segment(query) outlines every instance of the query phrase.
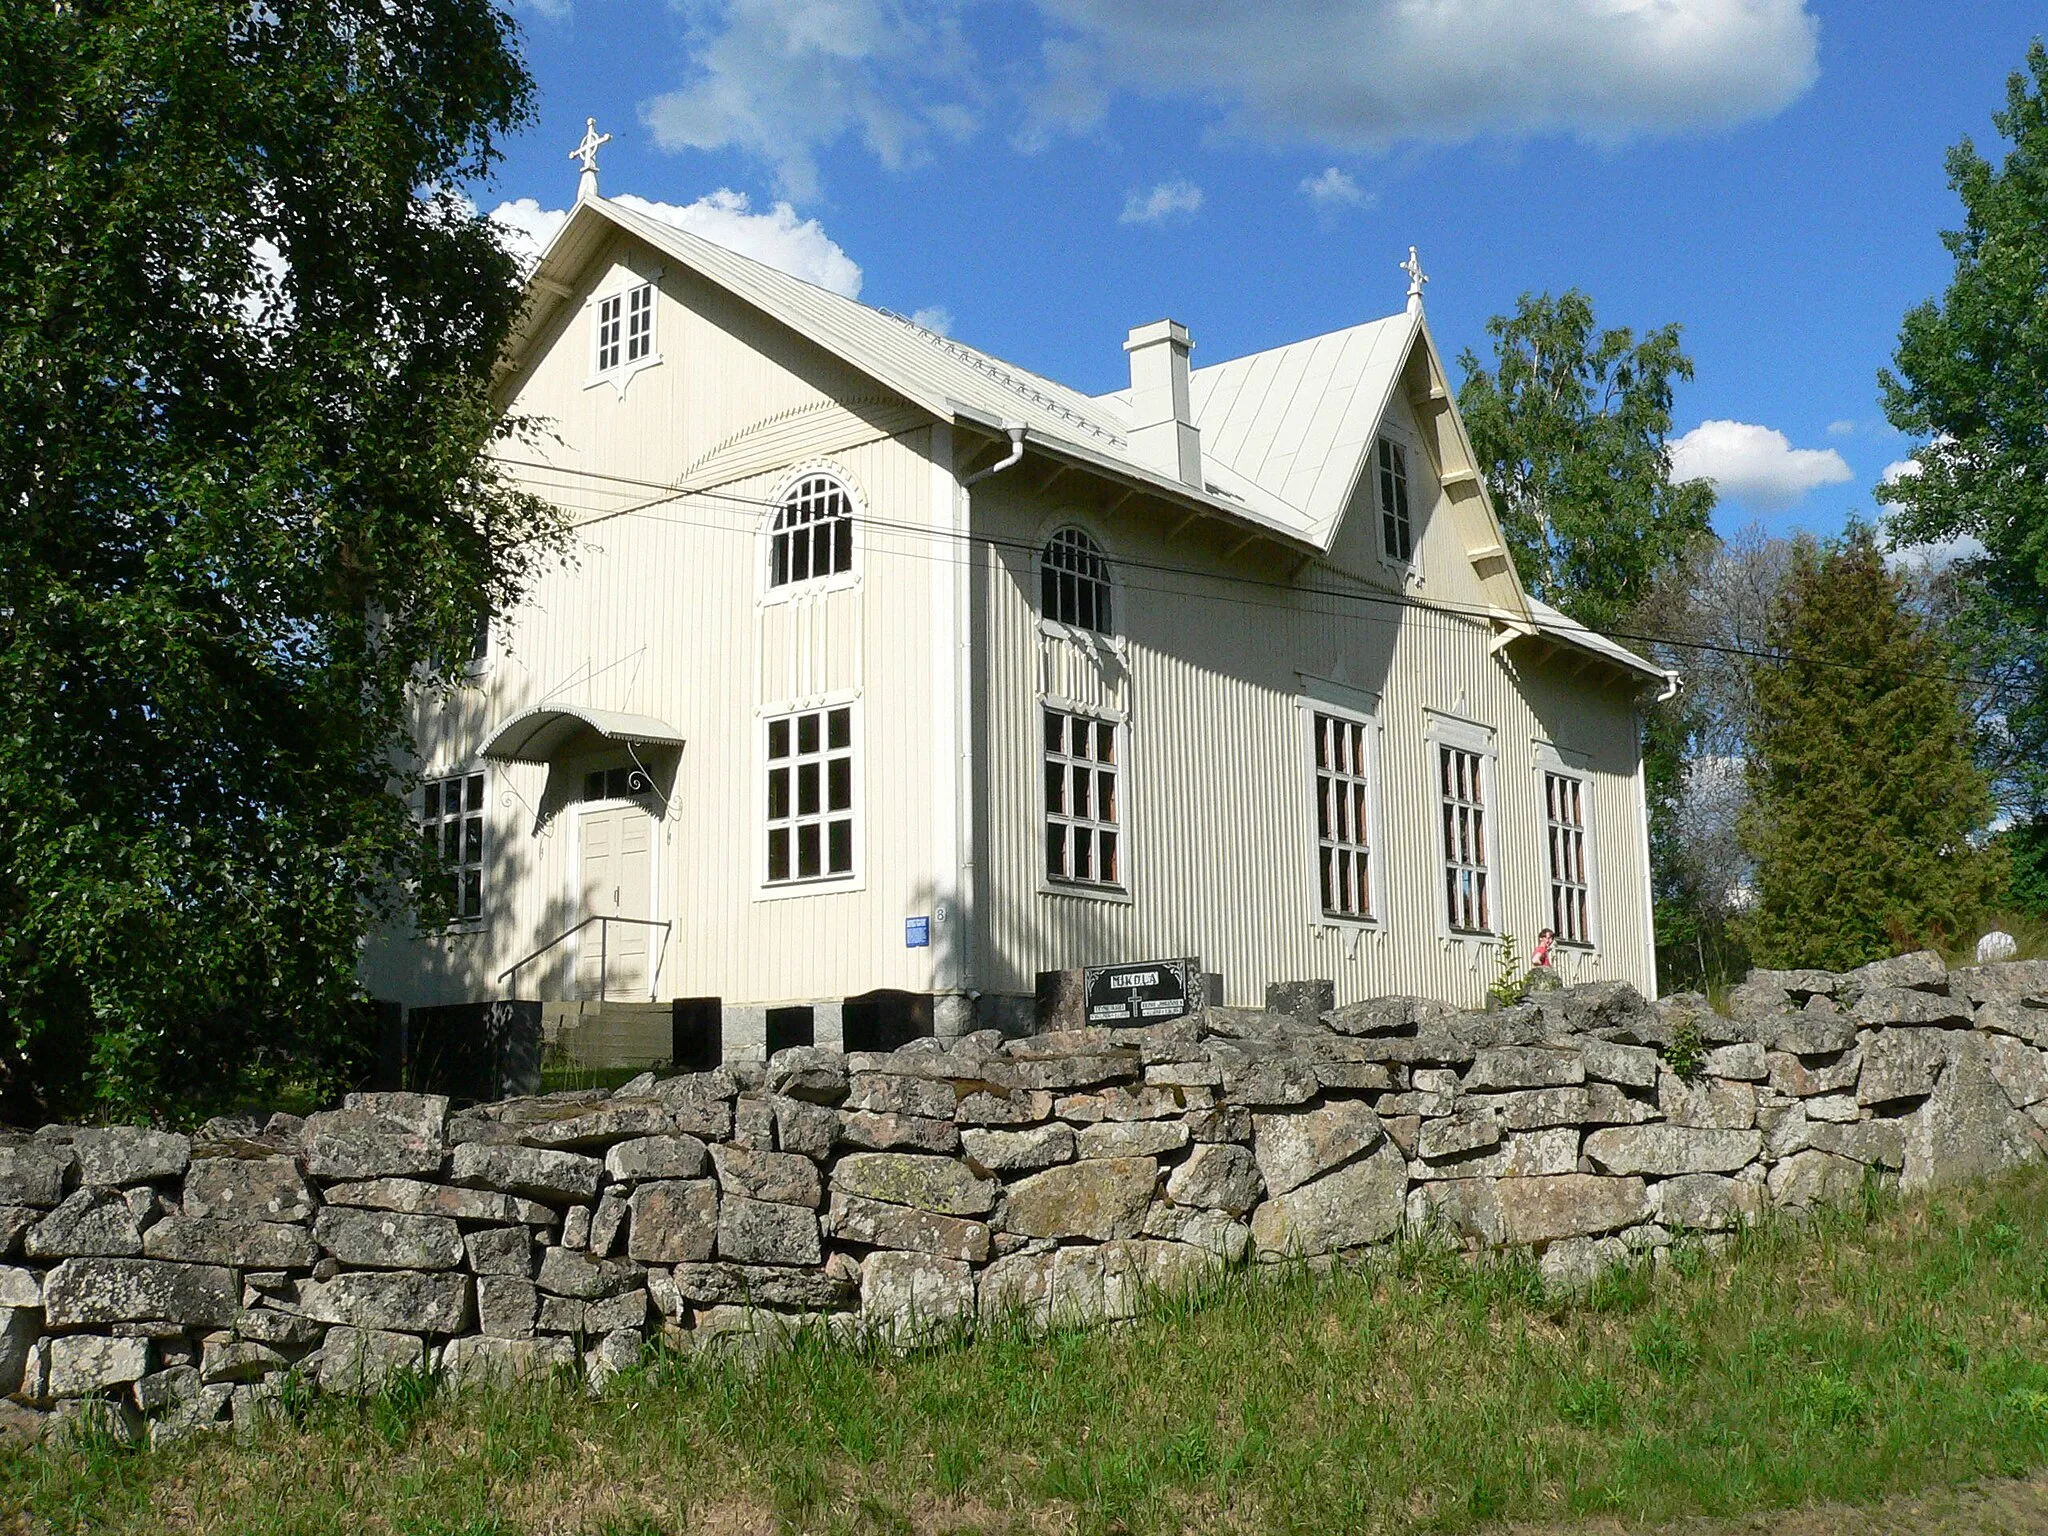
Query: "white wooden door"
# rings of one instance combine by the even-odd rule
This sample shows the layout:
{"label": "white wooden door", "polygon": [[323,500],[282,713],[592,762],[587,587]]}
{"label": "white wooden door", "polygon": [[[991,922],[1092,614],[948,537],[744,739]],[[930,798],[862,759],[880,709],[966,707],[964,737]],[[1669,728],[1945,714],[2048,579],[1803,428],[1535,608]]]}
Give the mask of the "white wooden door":
{"label": "white wooden door", "polygon": [[[648,919],[652,917],[652,818],[642,809],[628,806],[585,813],[581,819],[582,906],[586,915]],[[578,989],[584,999],[636,1000],[649,998],[657,931],[641,922],[590,923],[579,939]]]}

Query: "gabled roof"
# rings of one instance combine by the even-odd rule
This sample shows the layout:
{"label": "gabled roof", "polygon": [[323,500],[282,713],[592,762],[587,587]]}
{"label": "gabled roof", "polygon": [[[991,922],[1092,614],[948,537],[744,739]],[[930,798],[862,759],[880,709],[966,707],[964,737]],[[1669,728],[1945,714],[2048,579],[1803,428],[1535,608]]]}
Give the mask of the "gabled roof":
{"label": "gabled roof", "polygon": [[1469,557],[1501,574],[1490,596],[1496,622],[1521,635],[1536,632],[1652,678],[1664,672],[1524,594],[1516,576],[1421,313],[1404,313],[1191,371],[1191,408],[1201,439],[1205,485],[1192,487],[1129,456],[1129,392],[1092,397],[878,309],[860,304],[619,204],[596,198],[579,201],[528,279],[532,300],[509,350],[512,365],[575,288],[581,269],[615,230],[622,230],[695,271],[941,420],[995,432],[1022,422],[1034,447],[1117,476],[1310,553],[1328,554],[1383,418],[1403,380],[1426,410],[1446,417],[1446,440],[1464,463],[1441,466],[1462,492],[1453,498]]}

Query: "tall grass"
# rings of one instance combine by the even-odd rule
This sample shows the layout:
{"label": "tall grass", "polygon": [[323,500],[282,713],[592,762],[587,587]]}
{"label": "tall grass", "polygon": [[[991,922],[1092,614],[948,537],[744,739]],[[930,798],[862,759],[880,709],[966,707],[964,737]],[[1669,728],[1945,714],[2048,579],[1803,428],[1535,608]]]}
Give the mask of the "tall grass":
{"label": "tall grass", "polygon": [[509,1536],[513,1533],[832,1532],[1397,1532],[1599,1513],[1649,1520],[1878,1497],[2048,1465],[2048,1170],[1904,1206],[1872,1194],[1855,1208],[1754,1229],[1715,1256],[1689,1249],[1663,1269],[1628,1268],[1569,1298],[1549,1294],[1525,1257],[1473,1264],[1429,1246],[1405,1247],[1372,1268],[1229,1274],[1202,1296],[1162,1298],[1129,1325],[1035,1336],[1014,1326],[907,1355],[807,1338],[757,1366],[661,1354],[593,1400],[568,1380],[452,1397],[407,1385],[365,1405],[319,1402],[254,1441],[138,1454],[107,1445],[0,1454],[0,1502],[50,1530]]}

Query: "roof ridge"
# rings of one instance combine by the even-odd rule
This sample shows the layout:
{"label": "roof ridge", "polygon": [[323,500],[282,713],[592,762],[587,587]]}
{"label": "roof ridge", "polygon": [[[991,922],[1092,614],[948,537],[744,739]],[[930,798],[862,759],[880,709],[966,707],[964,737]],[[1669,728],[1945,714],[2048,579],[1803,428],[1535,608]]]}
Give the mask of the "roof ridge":
{"label": "roof ridge", "polygon": [[876,313],[904,325],[929,343],[939,347],[978,372],[1103,440],[1119,447],[1127,446],[1127,438],[1104,427],[1063,401],[1028,382],[1026,378],[1037,378],[1058,388],[1068,388],[1025,370],[1016,370],[993,355],[967,345],[921,324],[914,319],[882,306],[872,306]]}

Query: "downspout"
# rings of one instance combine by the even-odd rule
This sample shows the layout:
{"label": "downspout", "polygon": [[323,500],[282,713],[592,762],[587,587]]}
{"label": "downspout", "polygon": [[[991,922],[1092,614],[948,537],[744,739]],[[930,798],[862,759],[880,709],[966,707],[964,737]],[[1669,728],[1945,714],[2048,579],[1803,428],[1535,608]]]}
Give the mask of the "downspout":
{"label": "downspout", "polygon": [[[979,921],[975,743],[973,711],[975,705],[972,586],[975,567],[972,539],[972,501],[970,488],[1018,464],[1024,456],[1027,425],[1013,420],[1001,424],[1011,443],[1008,452],[995,462],[960,479],[956,521],[964,547],[955,566],[956,659],[955,663],[956,811],[958,834],[958,887],[955,902],[960,930],[958,988],[972,1010],[978,1003],[977,926]],[[969,1030],[980,1026],[971,1012],[967,1022]]]}
{"label": "downspout", "polygon": [[1643,750],[1642,739],[1649,709],[1674,699],[1683,687],[1681,674],[1676,669],[1665,669],[1663,690],[1648,704],[1636,710],[1638,761],[1635,778],[1638,803],[1640,852],[1645,906],[1647,963],[1651,999],[1657,998],[1660,990],[1654,908],[1654,881],[1651,863],[1646,777],[1646,755]]}

